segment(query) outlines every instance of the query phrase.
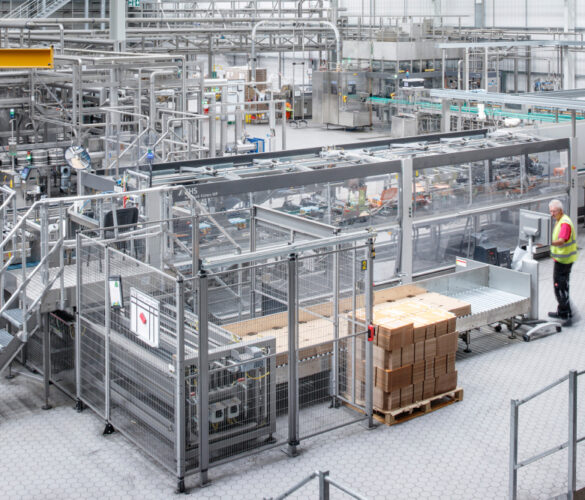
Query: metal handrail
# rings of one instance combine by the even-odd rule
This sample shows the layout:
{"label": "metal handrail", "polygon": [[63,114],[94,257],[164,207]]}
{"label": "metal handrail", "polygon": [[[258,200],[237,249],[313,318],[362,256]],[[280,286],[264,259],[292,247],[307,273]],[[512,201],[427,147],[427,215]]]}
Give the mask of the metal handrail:
{"label": "metal handrail", "polygon": [[282,500],[290,495],[302,487],[316,477],[319,477],[319,500],[329,500],[330,496],[330,486],[333,486],[350,496],[358,500],[368,500],[364,496],[357,494],[347,487],[329,477],[329,471],[315,471],[296,484],[284,493],[276,497],[274,500]]}
{"label": "metal handrail", "polygon": [[[577,438],[577,401],[578,397],[577,388],[578,377],[585,374],[585,370],[580,372],[573,370],[565,376],[521,400],[511,400],[511,411],[510,422],[511,426],[510,439],[509,495],[512,500],[516,500],[517,492],[518,470],[553,454],[568,448],[568,485],[567,498],[571,500],[576,492],[577,460],[576,448],[579,443],[585,441],[585,436]],[[567,380],[569,384],[568,440],[561,444],[519,462],[518,457],[518,436],[519,408],[524,404],[547,392]]]}

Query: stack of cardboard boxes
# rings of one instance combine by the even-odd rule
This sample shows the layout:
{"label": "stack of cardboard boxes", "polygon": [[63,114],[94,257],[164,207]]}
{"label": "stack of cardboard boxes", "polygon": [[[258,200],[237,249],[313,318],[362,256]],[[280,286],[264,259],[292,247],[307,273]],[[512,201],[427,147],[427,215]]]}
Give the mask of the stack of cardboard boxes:
{"label": "stack of cardboard boxes", "polygon": [[[455,366],[455,358],[458,345],[458,335],[456,331],[456,316],[471,313],[469,304],[433,293],[425,293],[410,298],[378,304],[374,308],[373,322],[377,329],[373,347],[374,381],[374,408],[380,411],[395,410],[455,389],[457,385],[457,372]],[[358,341],[356,345],[356,376],[358,381],[365,382],[365,343]],[[356,312],[357,322],[365,323],[364,310]],[[361,391],[363,394],[365,384],[361,383]]]}

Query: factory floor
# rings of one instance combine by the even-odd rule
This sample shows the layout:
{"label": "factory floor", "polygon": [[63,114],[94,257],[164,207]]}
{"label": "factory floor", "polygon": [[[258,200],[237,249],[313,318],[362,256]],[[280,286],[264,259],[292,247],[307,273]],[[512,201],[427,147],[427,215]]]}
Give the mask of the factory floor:
{"label": "factory floor", "polygon": [[[508,494],[510,400],[523,398],[563,376],[573,369],[585,370],[585,321],[579,313],[585,309],[585,254],[574,266],[571,279],[571,294],[576,315],[574,324],[558,333],[540,336],[527,343],[520,338],[509,340],[505,329],[500,334],[486,329],[472,336],[472,353],[466,354],[460,341],[457,362],[459,384],[464,390],[463,400],[412,420],[393,426],[379,425],[371,432],[356,424],[301,442],[299,457],[290,458],[277,448],[209,470],[210,486],[198,488],[198,475],[185,480],[189,495],[196,497],[230,499],[259,499],[277,496],[316,470],[330,471],[330,477],[369,499],[445,498],[449,499],[506,498]],[[70,399],[52,388],[53,409],[43,412],[42,385],[17,365],[18,375],[12,380],[0,378],[0,499],[132,498],[174,498],[175,479],[120,434],[101,436],[105,423],[90,411],[76,412]],[[520,460],[564,442],[567,438],[567,383],[522,407],[520,411]],[[563,450],[521,470],[518,481],[519,498],[531,499],[551,498],[567,490],[567,451]],[[543,319],[556,305],[552,285],[552,261],[546,258],[540,265],[540,315]],[[580,377],[579,436],[585,434],[585,378]],[[318,482],[313,480],[290,497],[299,499],[318,498]],[[578,450],[578,488],[585,487],[585,443]],[[350,498],[337,490],[332,490],[331,499]],[[309,142],[311,128],[302,131]],[[582,249],[585,243],[585,235],[578,238]],[[339,142],[351,142],[346,134]]]}

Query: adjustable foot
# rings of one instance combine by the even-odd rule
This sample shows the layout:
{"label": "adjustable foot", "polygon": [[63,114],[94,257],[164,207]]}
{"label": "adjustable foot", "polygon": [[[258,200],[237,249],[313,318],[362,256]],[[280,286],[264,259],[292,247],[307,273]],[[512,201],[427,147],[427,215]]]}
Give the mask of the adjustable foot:
{"label": "adjustable foot", "polygon": [[115,432],[115,430],[111,423],[107,422],[104,429],[103,434],[104,435],[109,435]]}
{"label": "adjustable foot", "polygon": [[80,413],[84,410],[84,406],[83,402],[79,399],[77,399],[74,408],[78,413]]}
{"label": "adjustable foot", "polygon": [[287,447],[282,449],[282,451],[290,457],[293,458],[299,455],[301,451],[297,450],[300,443],[299,441],[290,441],[287,446]]}
{"label": "adjustable foot", "polygon": [[277,442],[276,437],[275,439],[271,433],[268,438],[263,442],[266,444],[272,444]]}
{"label": "adjustable foot", "polygon": [[185,493],[186,489],[185,490],[185,485],[184,478],[178,478],[177,485],[176,493]]}
{"label": "adjustable foot", "polygon": [[329,408],[339,408],[341,407],[341,403],[339,399],[335,396],[333,396],[331,400],[331,402]]}
{"label": "adjustable foot", "polygon": [[53,408],[51,404],[47,403],[41,407],[44,410],[49,410]]}

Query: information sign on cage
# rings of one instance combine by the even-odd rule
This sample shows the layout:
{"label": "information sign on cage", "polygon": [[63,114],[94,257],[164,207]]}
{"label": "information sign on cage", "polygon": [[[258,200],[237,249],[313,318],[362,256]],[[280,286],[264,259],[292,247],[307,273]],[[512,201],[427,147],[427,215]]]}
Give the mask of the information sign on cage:
{"label": "information sign on cage", "polygon": [[130,322],[131,330],[137,337],[148,345],[157,348],[159,347],[159,320],[160,302],[148,295],[134,288],[130,288],[130,297],[131,315]]}

